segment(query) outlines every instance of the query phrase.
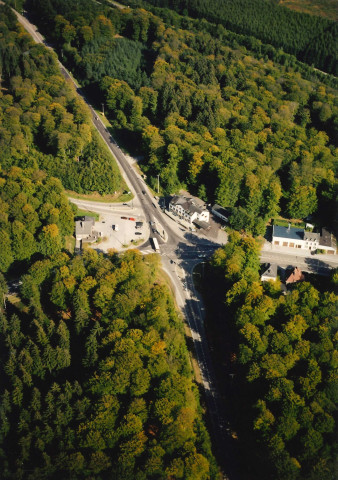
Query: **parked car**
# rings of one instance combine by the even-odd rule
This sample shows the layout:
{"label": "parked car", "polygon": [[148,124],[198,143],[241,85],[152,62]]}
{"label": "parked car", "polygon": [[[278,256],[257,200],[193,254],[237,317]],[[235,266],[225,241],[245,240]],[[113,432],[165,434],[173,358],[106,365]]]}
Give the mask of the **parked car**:
{"label": "parked car", "polygon": [[121,219],[126,219],[127,221],[128,217],[124,216],[121,216]]}
{"label": "parked car", "polygon": [[135,218],[131,217],[127,218],[132,221],[135,221]]}
{"label": "parked car", "polygon": [[135,235],[142,235],[142,233],[140,232],[135,232]]}

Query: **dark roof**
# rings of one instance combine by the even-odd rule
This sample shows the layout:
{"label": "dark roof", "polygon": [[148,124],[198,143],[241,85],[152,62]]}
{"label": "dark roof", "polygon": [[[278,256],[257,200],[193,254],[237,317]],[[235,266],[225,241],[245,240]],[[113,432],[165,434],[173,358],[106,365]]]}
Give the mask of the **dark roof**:
{"label": "dark roof", "polygon": [[217,204],[215,204],[212,208],[212,212],[214,212],[218,213],[223,216],[227,218],[229,217],[230,213],[230,211],[221,206]]}
{"label": "dark roof", "polygon": [[323,228],[322,229],[322,233],[320,239],[320,245],[323,246],[332,247],[332,236],[330,232],[327,229]]}
{"label": "dark roof", "polygon": [[205,229],[207,230],[211,228],[210,227],[209,223],[205,222],[206,221],[197,220],[197,219],[192,222],[200,228]]}
{"label": "dark roof", "polygon": [[304,238],[304,229],[300,228],[279,226],[275,225],[273,225],[273,237],[285,238],[293,240],[303,240]]}

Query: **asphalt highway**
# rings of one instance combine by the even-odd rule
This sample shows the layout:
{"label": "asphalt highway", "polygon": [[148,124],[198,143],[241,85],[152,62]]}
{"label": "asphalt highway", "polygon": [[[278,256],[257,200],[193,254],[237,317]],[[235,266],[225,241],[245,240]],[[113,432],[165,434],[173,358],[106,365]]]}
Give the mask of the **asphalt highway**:
{"label": "asphalt highway", "polygon": [[[99,133],[116,159],[129,186],[134,195],[134,203],[143,210],[144,217],[150,226],[151,236],[156,237],[160,245],[163,266],[170,276],[178,303],[184,313],[192,334],[196,358],[201,372],[205,402],[211,428],[210,432],[217,457],[223,468],[224,477],[234,480],[238,478],[231,454],[231,437],[227,422],[227,416],[219,395],[204,325],[204,310],[203,303],[194,286],[192,274],[194,266],[210,256],[219,245],[209,245],[189,234],[183,239],[172,229],[166,216],[162,213],[140,175],[132,167],[115,141],[83,94],[81,90],[65,67],[59,62],[61,72],[66,80],[72,82],[75,86],[79,95],[83,97],[91,111],[93,123]],[[43,38],[37,30],[26,18],[14,11],[19,21],[30,34],[37,43],[45,43]],[[332,267],[324,262],[319,265],[302,258],[300,263],[303,267],[307,266],[315,271],[326,271]],[[279,254],[278,261],[288,264],[292,264],[294,259],[292,256]],[[186,275],[184,280],[178,277],[173,269],[179,263]],[[264,262],[277,258],[272,252],[262,252]],[[156,232],[157,225],[161,225],[166,232],[165,239]]]}

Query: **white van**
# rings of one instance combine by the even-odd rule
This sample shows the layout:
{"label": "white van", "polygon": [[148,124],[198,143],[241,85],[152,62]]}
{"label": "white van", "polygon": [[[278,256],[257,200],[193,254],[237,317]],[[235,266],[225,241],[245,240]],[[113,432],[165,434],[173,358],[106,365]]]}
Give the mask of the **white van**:
{"label": "white van", "polygon": [[112,225],[113,230],[118,231],[119,229],[119,228],[118,224],[114,224],[116,225]]}

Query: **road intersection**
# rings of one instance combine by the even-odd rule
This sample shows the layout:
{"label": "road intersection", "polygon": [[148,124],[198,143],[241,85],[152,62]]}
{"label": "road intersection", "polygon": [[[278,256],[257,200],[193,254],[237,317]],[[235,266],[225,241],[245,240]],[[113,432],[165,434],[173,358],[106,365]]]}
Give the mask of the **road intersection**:
{"label": "road intersection", "polygon": [[[148,225],[150,236],[155,236],[159,242],[163,267],[170,277],[178,304],[185,316],[191,332],[197,361],[201,372],[205,402],[207,409],[214,447],[222,464],[224,471],[230,478],[235,479],[237,475],[231,460],[231,437],[227,422],[226,413],[220,397],[217,393],[218,389],[204,325],[204,309],[202,301],[194,286],[192,273],[197,264],[210,257],[220,244],[214,241],[196,234],[181,231],[160,209],[140,174],[134,169],[121,150],[112,136],[87,100],[76,82],[64,66],[59,61],[60,71],[66,80],[73,83],[79,95],[83,97],[91,111],[93,123],[115,158],[126,181],[134,196],[133,207],[128,212],[139,215]],[[303,270],[327,274],[333,267],[337,268],[338,264],[335,258],[327,259],[304,255],[271,251],[267,243],[261,253],[261,260],[265,262],[275,262],[282,266],[297,265]],[[97,212],[103,214],[113,210],[122,214],[127,211],[123,205],[96,203],[85,201],[78,201],[84,208],[93,209]],[[15,12],[19,21],[38,43],[45,43],[43,38],[34,26],[23,16]],[[150,250],[150,245],[148,240],[139,250],[145,252]],[[177,265],[184,270],[183,278],[179,278],[177,274]],[[165,235],[158,234],[160,224],[165,231]]]}

